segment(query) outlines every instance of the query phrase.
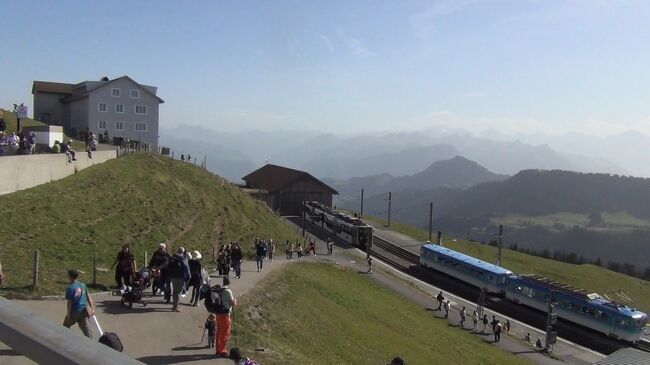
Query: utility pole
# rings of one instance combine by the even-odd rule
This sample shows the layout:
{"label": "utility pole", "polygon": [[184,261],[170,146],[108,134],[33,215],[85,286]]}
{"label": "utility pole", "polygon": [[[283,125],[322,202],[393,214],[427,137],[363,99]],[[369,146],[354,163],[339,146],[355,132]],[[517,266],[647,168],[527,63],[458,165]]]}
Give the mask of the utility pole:
{"label": "utility pole", "polygon": [[499,225],[498,244],[498,253],[496,265],[499,266],[501,266],[502,245],[503,231],[503,225]]}
{"label": "utility pole", "polygon": [[429,209],[429,243],[431,243],[432,239],[432,220],[433,206],[433,202],[430,202]]}
{"label": "utility pole", "polygon": [[545,349],[544,349],[547,353],[551,353],[553,349],[553,345],[557,342],[557,333],[554,329],[554,327],[557,322],[557,315],[554,311],[555,301],[555,292],[550,290],[547,306],[547,322],[546,326]]}
{"label": "utility pole", "polygon": [[364,217],[363,216],[364,198],[364,188],[362,188],[361,191],[360,212],[359,217],[360,218]]}
{"label": "utility pole", "polygon": [[387,223],[387,227],[390,227],[391,218],[391,214],[392,196],[392,192],[389,192],[388,195],[388,212]]}
{"label": "utility pole", "polygon": [[303,199],[302,206],[302,235],[304,238],[305,234],[306,214],[306,203]]}

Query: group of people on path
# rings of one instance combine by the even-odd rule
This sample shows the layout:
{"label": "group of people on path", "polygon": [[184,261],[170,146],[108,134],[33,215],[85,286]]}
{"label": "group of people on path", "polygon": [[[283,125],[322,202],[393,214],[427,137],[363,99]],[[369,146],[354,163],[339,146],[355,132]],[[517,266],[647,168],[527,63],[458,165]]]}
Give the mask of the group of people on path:
{"label": "group of people on path", "polygon": [[[511,324],[508,318],[503,325],[493,314],[491,322],[488,317],[485,313],[481,319],[478,308],[475,308],[472,313],[471,318],[473,324],[472,331],[476,333],[485,334],[487,333],[488,323],[491,327],[491,331],[494,336],[494,342],[498,343],[500,340],[502,332],[509,333]],[[436,300],[439,306],[433,310],[436,311],[444,311],[444,318],[449,319],[449,312],[451,308],[451,301],[448,299],[445,300],[443,292],[441,290],[436,296]],[[467,315],[467,310],[465,306],[462,306],[462,308],[459,312],[459,326],[464,329]],[[479,322],[483,325],[482,329],[479,333]]]}
{"label": "group of people on path", "polygon": [[[295,253],[299,259],[305,256],[313,255],[316,256],[316,240],[309,237],[305,237],[304,242],[305,246],[298,240],[296,240],[295,244],[288,240],[286,242],[286,246],[285,251],[287,260],[293,260]],[[330,255],[332,254],[333,246],[333,241],[328,237],[326,242],[327,254]]]}

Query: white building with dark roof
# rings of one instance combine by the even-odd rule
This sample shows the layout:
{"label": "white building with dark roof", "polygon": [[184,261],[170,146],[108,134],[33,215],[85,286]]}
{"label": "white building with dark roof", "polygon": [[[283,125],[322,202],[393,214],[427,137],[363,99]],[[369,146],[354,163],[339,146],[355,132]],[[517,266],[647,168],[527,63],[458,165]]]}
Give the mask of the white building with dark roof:
{"label": "white building with dark roof", "polygon": [[143,143],[147,143],[152,151],[156,151],[158,147],[159,115],[159,104],[165,102],[157,94],[157,87],[140,84],[126,75],[112,80],[105,78],[99,81],[85,81],[75,84],[40,81],[34,81],[32,91],[34,102],[34,118],[47,124],[63,126],[67,133],[74,136],[80,131],[90,130],[100,134],[107,132],[110,139],[120,136]]}

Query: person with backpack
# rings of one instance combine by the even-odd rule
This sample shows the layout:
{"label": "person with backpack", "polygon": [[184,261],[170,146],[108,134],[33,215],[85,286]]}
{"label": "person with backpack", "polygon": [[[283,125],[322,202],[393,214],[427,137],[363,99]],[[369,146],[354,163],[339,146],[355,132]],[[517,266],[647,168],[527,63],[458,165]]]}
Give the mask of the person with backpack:
{"label": "person with backpack", "polygon": [[185,251],[183,247],[179,247],[174,255],[170,256],[167,267],[171,284],[172,294],[172,312],[181,312],[179,305],[179,300],[180,294],[184,287],[186,282],[191,278],[190,270],[184,254]]}
{"label": "person with backpack", "polygon": [[275,243],[273,240],[269,240],[267,244],[267,261],[271,262],[272,260],[273,262],[273,252],[274,254],[276,244]]}
{"label": "person with backpack", "polygon": [[258,272],[261,272],[263,268],[263,264],[265,257],[266,259],[267,246],[265,242],[260,240],[256,242],[255,246],[256,252],[256,256],[257,268]]}
{"label": "person with backpack", "polygon": [[212,288],[206,296],[204,303],[206,308],[210,313],[214,313],[216,316],[217,334],[216,339],[216,356],[224,358],[228,358],[227,345],[230,336],[232,320],[231,316],[237,303],[232,292],[229,287],[230,283],[230,277],[223,277],[223,286]]}
{"label": "person with backpack", "polygon": [[92,338],[92,332],[89,326],[89,321],[88,319],[94,315],[94,302],[89,294],[85,284],[77,280],[79,275],[78,270],[68,270],[68,277],[70,284],[66,290],[65,294],[65,298],[67,301],[67,311],[63,325],[68,328],[77,323],[79,327],[84,335],[89,338]]}
{"label": "person with backpack", "polygon": [[492,332],[494,333],[496,329],[496,326],[499,322],[494,315],[493,315],[492,319],[490,323],[490,324],[492,328]]}
{"label": "person with backpack", "polygon": [[238,242],[234,242],[232,246],[231,253],[231,261],[232,267],[235,273],[235,278],[240,279],[241,277],[241,265],[243,258],[243,254],[242,249],[239,243]]}
{"label": "person with backpack", "polygon": [[494,329],[494,342],[497,343],[500,341],[500,336],[502,331],[502,327],[501,322],[500,324],[498,320],[497,323]]}

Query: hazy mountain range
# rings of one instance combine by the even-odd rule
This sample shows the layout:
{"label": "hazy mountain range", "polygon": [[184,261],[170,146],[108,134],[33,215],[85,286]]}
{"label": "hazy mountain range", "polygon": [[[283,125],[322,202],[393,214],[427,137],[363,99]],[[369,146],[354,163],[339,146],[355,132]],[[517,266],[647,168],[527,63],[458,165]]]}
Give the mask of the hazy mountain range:
{"label": "hazy mountain range", "polygon": [[585,172],[600,172],[629,175],[650,176],[650,154],[644,153],[650,145],[650,138],[635,132],[604,138],[573,134],[560,137],[495,135],[493,139],[476,136],[461,130],[444,131],[434,130],[392,133],[374,133],[349,135],[325,133],[310,131],[272,131],[222,132],[195,126],[180,126],[174,129],[161,129],[161,145],[170,146],[178,155],[186,150],[199,156],[208,155],[208,169],[236,182],[250,170],[260,167],[267,162],[304,170],[318,177],[340,180],[385,173],[394,176],[411,175],[422,171],[435,161],[446,160],[458,155],[478,163],[494,173],[511,175],[525,169],[558,169]]}

